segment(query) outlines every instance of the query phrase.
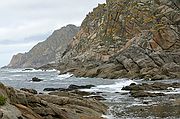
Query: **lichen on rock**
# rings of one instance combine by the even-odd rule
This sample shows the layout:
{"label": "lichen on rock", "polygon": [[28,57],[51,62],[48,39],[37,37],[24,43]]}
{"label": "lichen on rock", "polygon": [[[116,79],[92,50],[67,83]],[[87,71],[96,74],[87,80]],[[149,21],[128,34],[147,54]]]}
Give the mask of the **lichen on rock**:
{"label": "lichen on rock", "polygon": [[[179,33],[180,29],[179,25],[180,21],[180,14],[179,10],[180,2],[178,1],[166,0],[167,1],[157,0],[138,0],[134,1],[128,0],[107,0],[105,4],[99,4],[98,7],[88,14],[82,23],[80,30],[76,36],[75,36],[73,41],[69,43],[68,50],[64,54],[59,60],[63,65],[60,64],[59,70],[63,71],[64,69],[73,68],[77,68],[72,73],[76,74],[77,70],[81,71],[85,71],[84,76],[104,77],[109,78],[131,77],[132,78],[152,78],[157,74],[160,78],[158,79],[171,78],[179,78],[180,70],[180,60],[178,60],[180,57],[180,35]],[[98,74],[95,70],[99,67],[106,64],[110,64],[112,63],[119,66],[122,68],[117,69],[113,69],[113,67],[109,73],[105,72],[106,68],[98,70]],[[95,64],[97,66],[91,69],[85,66],[87,66],[91,64]],[[116,77],[108,75],[110,74],[116,74]],[[93,74],[92,70],[94,70],[94,74]],[[64,68],[60,68],[64,66]]]}

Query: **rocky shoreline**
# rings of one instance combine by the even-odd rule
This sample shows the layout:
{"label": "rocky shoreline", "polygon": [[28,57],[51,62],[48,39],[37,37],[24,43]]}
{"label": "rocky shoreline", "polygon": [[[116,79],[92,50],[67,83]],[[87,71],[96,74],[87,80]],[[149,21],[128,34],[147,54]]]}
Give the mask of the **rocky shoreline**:
{"label": "rocky shoreline", "polygon": [[83,98],[83,96],[79,93],[63,91],[59,92],[52,92],[48,94],[37,94],[37,92],[31,89],[25,89],[17,90],[11,87],[4,86],[1,82],[0,87],[0,95],[5,97],[6,101],[4,105],[0,106],[0,115],[1,119],[102,119],[101,115],[107,113],[107,106],[93,98]]}
{"label": "rocky shoreline", "polygon": [[[22,88],[18,90],[11,87],[5,86],[1,83],[0,88],[0,95],[6,98],[6,103],[0,106],[0,116],[3,119],[101,119],[105,118],[109,119],[120,118],[137,118],[142,119],[146,117],[153,118],[165,118],[169,119],[173,118],[175,119],[180,117],[179,113],[180,101],[180,94],[178,90],[180,89],[180,84],[178,80],[170,81],[166,80],[165,82],[161,81],[145,81],[145,80],[136,82],[131,84],[118,89],[116,89],[120,91],[108,93],[105,91],[86,91],[89,89],[97,88],[96,85],[78,85],[70,84],[65,88],[57,88],[51,87],[45,88],[42,94],[33,89]],[[115,116],[108,117],[108,114]],[[32,82],[31,81],[32,85],[37,82]],[[168,108],[172,109],[169,112]],[[107,117],[105,116],[102,117],[102,115],[107,115]],[[2,104],[1,101],[0,99],[0,104]],[[113,97],[115,99],[110,99]],[[118,100],[114,102],[113,100]],[[175,92],[177,89],[177,93]]]}
{"label": "rocky shoreline", "polygon": [[[180,76],[180,12],[179,13],[180,4],[179,0],[138,0],[134,1],[130,0],[106,0],[106,4],[100,4],[89,13],[83,21],[80,28],[75,26],[68,27],[68,31],[71,31],[71,27],[74,27],[74,32],[69,37],[68,32],[65,32],[68,38],[61,39],[61,34],[63,37],[64,31],[59,35],[57,30],[45,43],[52,44],[48,47],[40,46],[38,45],[28,53],[28,57],[21,54],[14,56],[8,67],[32,67],[45,70],[48,69],[55,69],[61,72],[60,74],[72,73],[76,77],[91,77],[107,79],[118,79],[122,78],[135,79],[142,79],[148,81],[155,81],[167,79],[171,81],[171,79],[177,79],[179,82]],[[58,88],[46,88],[45,91],[54,91],[47,94],[36,94],[36,91],[22,88],[23,92],[10,87],[6,87],[1,83],[0,93],[8,99],[5,105],[1,107],[0,114],[3,114],[3,119],[57,119],[100,119],[102,115],[107,112],[107,106],[96,100],[104,100],[103,97],[93,96],[95,97],[88,97],[93,94],[77,90],[85,86],[76,86],[72,85],[66,89]],[[180,94],[166,94],[162,92],[157,93],[152,91],[169,91],[174,89],[172,88],[180,88],[180,83],[176,83],[168,84],[155,82],[153,83],[131,84],[131,85],[123,88],[123,90],[129,91],[129,93],[121,94],[118,93],[114,95],[124,95],[128,98],[123,100],[120,102],[116,103],[111,112],[114,115],[121,118],[129,118],[140,117],[145,118],[149,116],[151,117],[170,118],[180,118],[179,112],[180,106]],[[140,100],[142,105],[139,106],[131,104],[131,100]],[[130,101],[130,106],[126,107],[125,101]],[[43,80],[34,78],[35,83]],[[124,110],[119,110],[124,105]],[[49,60],[45,60],[46,54]],[[38,56],[43,55],[42,58]],[[91,84],[89,88],[93,87]]]}
{"label": "rocky shoreline", "polygon": [[[179,108],[180,110],[180,93],[169,93],[172,91],[176,89],[180,89],[180,83],[178,82],[170,83],[152,82],[154,83],[145,83],[137,84],[133,83],[128,86],[123,87],[122,90],[126,90],[130,91],[129,93],[119,94],[122,95],[126,95],[126,97],[127,98],[123,99],[123,102],[115,103],[115,105],[111,107],[111,112],[115,117],[120,118],[130,118],[137,119],[135,118],[141,119],[148,118],[146,119],[158,118],[175,119],[179,119],[180,117]],[[125,105],[125,103],[129,103],[129,106]],[[131,101],[128,100],[133,100]]]}

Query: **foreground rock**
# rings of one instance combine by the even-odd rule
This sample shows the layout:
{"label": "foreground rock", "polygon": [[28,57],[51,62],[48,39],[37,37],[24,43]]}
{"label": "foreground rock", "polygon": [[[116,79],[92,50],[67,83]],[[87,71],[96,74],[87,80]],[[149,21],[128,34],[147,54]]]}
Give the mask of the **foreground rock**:
{"label": "foreground rock", "polygon": [[46,88],[42,91],[50,91],[50,93],[48,94],[53,95],[66,95],[67,97],[67,93],[69,97],[71,95],[75,96],[76,95],[86,98],[98,100],[106,100],[105,98],[101,96],[97,93],[93,92],[87,92],[79,90],[80,89],[90,89],[92,87],[96,87],[93,85],[81,85],[83,86],[73,85],[72,84],[67,87],[69,88]]}
{"label": "foreground rock", "polygon": [[2,115],[2,119],[100,119],[102,114],[106,113],[106,111],[107,107],[103,104],[95,100],[91,99],[87,99],[83,98],[77,94],[68,94],[68,92],[63,92],[63,94],[58,93],[58,95],[56,94],[50,94],[52,95],[46,94],[40,94],[34,95],[34,94],[18,90],[16,90],[13,88],[4,86],[3,84],[0,84],[0,94],[5,96],[7,99],[6,104],[0,107],[1,109]]}

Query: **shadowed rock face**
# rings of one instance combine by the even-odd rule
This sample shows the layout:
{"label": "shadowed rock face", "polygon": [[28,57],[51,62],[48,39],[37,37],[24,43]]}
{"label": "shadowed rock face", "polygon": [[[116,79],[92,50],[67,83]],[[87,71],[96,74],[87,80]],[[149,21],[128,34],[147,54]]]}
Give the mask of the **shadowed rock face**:
{"label": "shadowed rock face", "polygon": [[7,67],[16,68],[21,68],[30,67],[34,68],[39,67],[46,64],[53,62],[55,62],[56,58],[58,55],[59,51],[64,51],[62,50],[66,49],[67,45],[73,38],[79,30],[79,29],[77,26],[73,25],[68,25],[65,27],[63,27],[59,30],[54,31],[52,35],[43,42],[41,42],[34,46],[29,52],[24,54],[20,53],[16,55],[14,55],[10,63]]}
{"label": "shadowed rock face", "polygon": [[107,78],[115,78],[124,77],[153,79],[180,78],[180,33],[180,14],[179,10],[180,6],[180,2],[177,0],[138,0],[134,1],[130,0],[107,0],[105,4],[101,4],[90,13],[87,16],[82,23],[80,30],[74,39],[68,46],[68,47],[59,60],[61,61],[59,69],[63,72],[69,71],[73,73],[78,76],[98,77]]}

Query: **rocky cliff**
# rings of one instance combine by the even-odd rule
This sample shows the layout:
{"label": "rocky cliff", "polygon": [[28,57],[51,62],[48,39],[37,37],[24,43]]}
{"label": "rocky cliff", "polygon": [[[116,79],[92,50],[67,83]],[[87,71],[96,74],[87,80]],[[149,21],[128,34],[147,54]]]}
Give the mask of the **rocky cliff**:
{"label": "rocky cliff", "polygon": [[82,23],[80,30],[76,36],[59,58],[59,69],[63,73],[67,72],[71,72],[78,76],[98,77],[107,78],[118,78],[123,77],[155,79],[174,78],[180,78],[180,17],[180,0],[138,0],[134,1],[130,0],[106,0],[106,4],[100,4],[92,12],[88,14]]}
{"label": "rocky cliff", "polygon": [[65,27],[63,27],[59,30],[54,31],[52,35],[43,42],[41,42],[34,46],[28,53],[23,53],[25,54],[20,53],[16,55],[14,55],[10,63],[7,67],[14,68],[34,67],[38,67],[52,62],[55,62],[56,57],[57,53],[57,52],[62,51],[65,49],[66,49],[67,45],[73,38],[79,30],[79,29],[77,26],[73,25],[68,25]]}

